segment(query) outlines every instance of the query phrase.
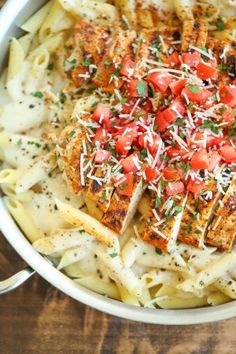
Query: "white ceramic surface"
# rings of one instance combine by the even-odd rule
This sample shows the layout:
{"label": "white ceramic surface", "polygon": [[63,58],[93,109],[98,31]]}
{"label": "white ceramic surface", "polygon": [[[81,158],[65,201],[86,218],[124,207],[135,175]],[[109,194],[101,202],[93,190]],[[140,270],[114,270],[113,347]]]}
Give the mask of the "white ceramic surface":
{"label": "white ceramic surface", "polygon": [[[5,237],[21,257],[46,280],[69,296],[85,304],[107,313],[120,317],[147,323],[175,325],[180,324],[184,325],[209,322],[230,318],[236,315],[236,300],[223,305],[198,309],[184,310],[169,310],[141,308],[124,304],[97,294],[77,284],[52,266],[39,254],[34,249],[21,232],[9,214],[2,199],[0,197],[0,228]],[[20,25],[23,21],[35,12],[46,0],[9,0],[0,14],[0,68],[3,67],[5,51],[10,36],[20,34],[20,29],[15,25]]]}

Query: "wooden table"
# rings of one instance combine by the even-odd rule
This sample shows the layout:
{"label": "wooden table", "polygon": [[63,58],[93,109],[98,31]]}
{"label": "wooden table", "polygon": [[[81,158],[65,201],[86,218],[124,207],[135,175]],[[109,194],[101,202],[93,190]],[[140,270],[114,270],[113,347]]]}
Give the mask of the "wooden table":
{"label": "wooden table", "polygon": [[[190,326],[171,326],[149,325],[120,319],[104,314],[75,301],[68,297],[36,275],[24,285],[13,292],[0,296],[0,354],[7,354],[78,354],[116,354],[197,354],[236,354],[236,338],[235,334],[236,318],[216,323]],[[0,279],[7,277],[23,267],[24,263],[0,235]]]}
{"label": "wooden table", "polygon": [[[235,333],[236,319],[210,324],[190,326],[166,326],[150,325],[123,320],[104,314],[77,302],[68,297],[36,275],[24,285],[13,292],[1,296],[0,301],[0,354],[7,354],[89,354],[116,354],[158,354],[210,354],[214,353],[227,354],[236,354],[236,338]],[[0,234],[0,279],[4,279],[23,267],[24,263]],[[0,6],[5,2],[0,0]]]}

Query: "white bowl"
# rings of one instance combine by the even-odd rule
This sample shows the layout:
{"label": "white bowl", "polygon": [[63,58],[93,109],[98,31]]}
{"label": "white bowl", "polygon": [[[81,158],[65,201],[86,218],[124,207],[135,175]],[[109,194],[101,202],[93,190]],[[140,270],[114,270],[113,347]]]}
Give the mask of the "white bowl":
{"label": "white bowl", "polygon": [[[0,228],[5,237],[23,259],[39,274],[50,283],[71,297],[85,304],[107,313],[120,317],[132,320],[149,323],[175,325],[179,324],[184,325],[202,323],[226,319],[236,316],[236,301],[214,307],[208,307],[195,309],[173,310],[151,309],[132,306],[110,299],[95,293],[77,284],[72,280],[49,264],[41,255],[37,253],[21,232],[8,212],[1,197],[0,200]],[[0,46],[1,50],[0,57],[0,68],[3,68],[5,63],[4,59],[10,37],[20,35],[21,31],[18,27],[30,16],[46,2],[45,0],[9,0],[0,14]]]}

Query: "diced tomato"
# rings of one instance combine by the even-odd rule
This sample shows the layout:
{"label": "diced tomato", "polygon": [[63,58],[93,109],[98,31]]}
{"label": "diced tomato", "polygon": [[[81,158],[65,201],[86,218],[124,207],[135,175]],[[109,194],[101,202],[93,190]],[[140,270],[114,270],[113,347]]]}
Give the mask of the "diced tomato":
{"label": "diced tomato", "polygon": [[195,102],[201,105],[205,103],[213,95],[212,92],[206,89],[202,89],[194,85],[191,85],[194,87],[190,88],[190,86],[184,88],[182,92],[182,96],[184,93],[188,98],[190,101]]}
{"label": "diced tomato", "polygon": [[106,142],[108,138],[108,134],[107,130],[101,127],[100,127],[96,129],[94,140],[100,144],[100,146],[104,146],[104,145]]}
{"label": "diced tomato", "polygon": [[176,52],[174,52],[166,58],[165,62],[168,64],[172,65],[172,66],[180,64],[180,60],[178,52],[174,51]]}
{"label": "diced tomato", "polygon": [[209,165],[209,159],[207,151],[204,149],[202,149],[194,153],[191,159],[190,164],[192,169],[195,170],[204,169],[208,169]]}
{"label": "diced tomato", "polygon": [[236,123],[236,110],[231,108],[232,107],[227,107],[227,108],[222,115],[222,122],[224,122],[228,124],[226,125],[225,126],[229,127],[235,123]]}
{"label": "diced tomato", "polygon": [[108,122],[111,115],[111,111],[109,105],[105,104],[99,103],[96,107],[92,117],[94,121],[99,122],[101,124],[105,123],[107,120]]}
{"label": "diced tomato", "polygon": [[180,178],[180,176],[177,170],[178,169],[176,169],[172,167],[164,167],[162,171],[163,175],[166,180],[179,180]]}
{"label": "diced tomato", "polygon": [[130,114],[137,100],[138,99],[133,98],[132,99],[128,99],[126,103],[122,105],[122,114]]}
{"label": "diced tomato", "polygon": [[209,164],[208,171],[212,172],[219,163],[222,157],[221,156],[218,152],[214,151],[212,151],[209,155]]}
{"label": "diced tomato", "polygon": [[168,108],[163,111],[156,114],[156,118],[155,123],[157,126],[157,130],[158,132],[163,130],[167,128],[169,124],[173,123],[177,118],[183,116],[183,115],[185,111],[185,107],[183,103],[183,99],[181,97],[177,97]]}
{"label": "diced tomato", "polygon": [[186,108],[184,104],[184,101],[182,97],[176,97],[169,107],[172,111],[176,111],[177,112],[182,116],[184,115]]}
{"label": "diced tomato", "polygon": [[216,137],[212,135],[209,135],[207,138],[207,146],[206,144],[207,148],[213,147],[211,146],[221,147],[225,145],[230,145],[230,142],[228,138],[220,137]]}
{"label": "diced tomato", "polygon": [[179,181],[175,181],[177,182],[171,182],[167,184],[166,188],[166,192],[168,196],[171,196],[179,194],[183,192],[184,190],[184,186],[183,182]]}
{"label": "diced tomato", "polygon": [[201,54],[198,52],[195,52],[191,53],[185,53],[182,55],[183,63],[191,67],[196,67],[197,65],[201,60]]}
{"label": "diced tomato", "polygon": [[121,129],[119,129],[117,133],[114,134],[114,137],[125,136],[129,136],[133,138],[134,140],[138,135],[138,124],[134,122],[124,125]]}
{"label": "diced tomato", "polygon": [[176,156],[181,156],[181,157],[187,154],[189,152],[185,150],[180,148],[174,147],[170,147],[167,151],[167,155],[171,158],[178,157]]}
{"label": "diced tomato", "polygon": [[116,146],[116,150],[120,155],[127,156],[130,150],[133,140],[134,139],[130,136],[121,136],[117,139]]}
{"label": "diced tomato", "polygon": [[150,99],[146,98],[140,105],[141,108],[147,113],[151,113],[153,111],[153,107],[151,102]]}
{"label": "diced tomato", "polygon": [[205,143],[204,138],[205,140],[204,133],[202,132],[197,132],[192,135],[190,140],[190,144],[189,144],[191,148],[194,147],[204,147]]}
{"label": "diced tomato", "polygon": [[147,97],[148,93],[147,84],[144,80],[132,79],[128,82],[127,87],[128,85],[128,92],[129,96],[134,97]]}
{"label": "diced tomato", "polygon": [[228,163],[235,163],[236,161],[236,149],[232,146],[222,146],[224,147],[220,148],[219,152],[223,159]]}
{"label": "diced tomato", "polygon": [[157,128],[157,132],[161,132],[166,129],[167,129],[170,124],[166,121],[164,116],[163,112],[158,112],[155,117],[156,117],[155,120],[155,124]]}
{"label": "diced tomato", "polygon": [[204,181],[194,180],[194,182],[191,178],[188,182],[187,187],[187,191],[188,191],[192,192],[195,196],[199,195],[200,192],[206,188],[206,185]]}
{"label": "diced tomato", "polygon": [[197,76],[201,79],[203,80],[212,79],[216,79],[218,74],[218,71],[215,66],[211,63],[207,64],[209,63],[200,62],[197,66],[196,68],[197,72]]}
{"label": "diced tomato", "polygon": [[172,81],[169,86],[171,90],[173,95],[180,95],[183,89],[186,85],[186,79],[180,79],[178,80]]}
{"label": "diced tomato", "polygon": [[125,58],[124,60],[123,58],[122,64],[121,71],[120,69],[120,74],[127,77],[132,77],[134,74],[136,67],[136,63],[130,59],[129,58]]}
{"label": "diced tomato", "polygon": [[128,196],[132,196],[133,192],[134,182],[134,175],[130,174],[125,174],[124,177],[121,177],[122,182],[120,184],[118,180],[116,191],[121,195]]}
{"label": "diced tomato", "polygon": [[155,169],[148,167],[147,167],[144,172],[145,177],[148,182],[152,182],[156,180],[159,175],[158,171]]}
{"label": "diced tomato", "polygon": [[219,91],[221,102],[226,104],[233,108],[235,105],[236,107],[236,87],[224,86],[224,87],[219,90]]}
{"label": "diced tomato", "polygon": [[162,143],[162,140],[158,134],[154,133],[151,134],[151,138],[150,135],[146,133],[146,134],[141,135],[138,139],[139,146],[143,149],[143,148],[147,148],[153,156],[156,155],[158,149],[160,144]]}
{"label": "diced tomato", "polygon": [[135,173],[141,168],[138,168],[139,164],[139,160],[137,154],[133,153],[124,159],[121,160],[121,164],[123,168],[125,173]]}
{"label": "diced tomato", "polygon": [[101,150],[96,151],[94,162],[99,164],[104,162],[105,160],[109,160],[110,156],[111,158],[111,153],[109,151],[100,149]]}
{"label": "diced tomato", "polygon": [[164,74],[162,73],[154,72],[150,74],[149,74],[146,79],[149,84],[153,84],[152,85],[154,88],[162,93],[166,92],[169,86],[169,85],[173,80],[173,78],[169,75],[165,73]]}

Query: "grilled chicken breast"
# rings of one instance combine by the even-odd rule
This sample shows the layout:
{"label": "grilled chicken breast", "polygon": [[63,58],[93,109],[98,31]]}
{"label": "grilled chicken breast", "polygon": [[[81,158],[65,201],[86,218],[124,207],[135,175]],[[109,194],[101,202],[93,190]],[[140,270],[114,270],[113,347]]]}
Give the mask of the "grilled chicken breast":
{"label": "grilled chicken breast", "polygon": [[212,217],[220,196],[220,192],[218,191],[216,181],[212,179],[208,183],[206,191],[211,193],[210,199],[205,198],[201,196],[197,198],[190,194],[187,199],[187,201],[184,210],[178,235],[178,240],[196,247],[202,247],[204,243],[204,239],[207,227]]}
{"label": "grilled chicken breast", "polygon": [[185,20],[183,24],[183,28],[182,39],[181,48],[183,52],[187,51],[188,50],[190,45],[201,48],[201,47],[205,47],[206,42],[207,40],[208,32],[207,23],[202,21],[194,20]]}
{"label": "grilled chicken breast", "polygon": [[108,209],[102,218],[102,222],[107,226],[113,230],[121,234],[125,231],[133,217],[137,209],[138,204],[143,194],[144,190],[143,182],[140,177],[136,176],[134,184],[133,192],[131,197],[127,196],[120,195],[115,191],[111,199],[110,205]]}
{"label": "grilled chicken breast", "polygon": [[207,245],[214,246],[222,250],[229,250],[232,246],[236,233],[236,178],[234,178],[231,183],[218,208],[215,214],[213,221],[209,227],[205,242]]}
{"label": "grilled chicken breast", "polygon": [[[163,251],[170,252],[174,247],[178,234],[183,213],[185,206],[186,200],[186,196],[180,196],[180,198],[168,198],[164,203],[163,199],[160,207],[151,209],[146,219],[141,227],[141,236],[143,240],[157,247]],[[171,202],[171,206],[169,209],[167,205],[168,201]],[[166,205],[167,209],[162,208]]]}

